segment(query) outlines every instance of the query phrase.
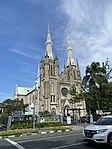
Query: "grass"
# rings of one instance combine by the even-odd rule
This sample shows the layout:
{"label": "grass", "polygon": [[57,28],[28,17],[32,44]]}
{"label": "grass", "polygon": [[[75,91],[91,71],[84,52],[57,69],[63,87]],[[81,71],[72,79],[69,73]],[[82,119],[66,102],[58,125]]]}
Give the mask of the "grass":
{"label": "grass", "polygon": [[29,129],[31,130],[13,130],[15,131],[11,130],[2,132],[0,132],[0,136],[5,136],[18,135],[25,134],[34,133],[38,133],[38,129],[32,130],[34,129]]}
{"label": "grass", "polygon": [[59,130],[66,131],[64,130],[69,129],[70,131],[70,127],[66,126],[62,126],[58,127],[55,127],[51,129],[55,131]]}

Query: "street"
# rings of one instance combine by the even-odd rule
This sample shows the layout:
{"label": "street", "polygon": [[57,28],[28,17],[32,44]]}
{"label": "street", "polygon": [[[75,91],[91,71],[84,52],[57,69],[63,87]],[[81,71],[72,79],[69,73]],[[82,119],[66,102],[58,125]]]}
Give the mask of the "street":
{"label": "street", "polygon": [[76,134],[72,132],[68,133],[58,133],[42,135],[38,135],[22,137],[11,138],[11,139],[8,138],[0,140],[0,149],[32,149],[74,149],[72,148],[79,149],[109,149],[107,145],[101,144],[100,145],[98,144],[89,145],[88,143],[85,143],[82,137],[82,134],[80,133]]}

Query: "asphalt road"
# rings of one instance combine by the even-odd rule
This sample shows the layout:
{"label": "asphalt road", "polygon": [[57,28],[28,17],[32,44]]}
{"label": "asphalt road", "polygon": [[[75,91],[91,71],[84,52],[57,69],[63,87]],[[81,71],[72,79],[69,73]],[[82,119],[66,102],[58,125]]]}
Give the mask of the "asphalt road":
{"label": "asphalt road", "polygon": [[30,136],[18,138],[10,139],[6,139],[0,140],[0,149],[32,149],[75,149],[73,148],[78,149],[109,149],[107,145],[102,144],[98,145],[94,144],[93,145],[89,145],[86,143],[84,141],[81,133],[76,134],[72,132],[72,133],[64,133],[58,134],[60,133],[54,134],[40,135],[36,135],[32,137]]}

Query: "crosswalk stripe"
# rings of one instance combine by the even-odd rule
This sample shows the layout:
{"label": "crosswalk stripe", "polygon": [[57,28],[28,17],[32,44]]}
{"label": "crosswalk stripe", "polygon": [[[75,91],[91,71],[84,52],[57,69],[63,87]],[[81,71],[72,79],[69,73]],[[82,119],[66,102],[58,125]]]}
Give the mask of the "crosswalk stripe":
{"label": "crosswalk stripe", "polygon": [[19,149],[25,149],[25,148],[13,141],[8,138],[5,139],[5,140],[17,147]]}

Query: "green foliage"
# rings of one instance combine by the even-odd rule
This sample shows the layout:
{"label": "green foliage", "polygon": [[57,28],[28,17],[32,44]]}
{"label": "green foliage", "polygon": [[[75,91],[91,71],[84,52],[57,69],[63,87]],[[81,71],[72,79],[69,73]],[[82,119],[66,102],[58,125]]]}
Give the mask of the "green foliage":
{"label": "green foliage", "polygon": [[36,124],[36,126],[37,128],[50,127],[62,126],[62,123],[60,122],[47,122],[49,123],[44,123]]}
{"label": "green foliage", "polygon": [[87,111],[89,112],[90,111],[93,113],[95,113],[96,110],[111,111],[112,111],[112,104],[108,104],[112,102],[112,96],[111,89],[112,85],[111,81],[109,84],[110,75],[112,71],[109,67],[108,61],[104,62],[106,63],[102,63],[102,65],[98,62],[94,62],[89,66],[86,67],[86,75],[84,77],[82,82],[83,86],[83,93],[82,93],[86,102]]}
{"label": "green foliage", "polygon": [[[60,123],[46,123],[36,124],[36,127],[37,129],[33,130],[34,129],[27,129],[23,130],[24,129],[25,123],[23,124],[23,128],[22,127],[18,127],[17,123],[15,126],[15,124],[12,126],[10,127],[13,129],[5,132],[0,132],[0,136],[6,136],[17,135],[17,136],[21,134],[37,133],[38,133],[38,129],[39,128],[48,127],[53,127],[55,128],[50,128],[50,129],[55,131],[60,130],[65,131],[66,129],[70,129],[70,127],[66,126],[62,126],[62,124]],[[23,129],[22,130],[21,130],[19,129]]]}
{"label": "green foliage", "polygon": [[0,122],[0,124],[7,124],[7,122],[8,114],[6,113],[1,113]]}
{"label": "green foliage", "polygon": [[15,135],[22,134],[22,132],[0,132],[0,136],[6,136]]}
{"label": "green foliage", "polygon": [[[12,124],[10,127],[11,130],[20,129],[25,129],[32,128],[33,127],[33,123],[19,123],[17,124]],[[36,122],[35,127],[38,128],[51,127],[62,126],[62,123],[58,122],[51,122],[47,123],[43,123],[37,124]]]}
{"label": "green foliage", "polygon": [[0,132],[0,136],[6,136],[17,135],[24,134],[33,133],[37,133],[38,131],[39,130],[34,130],[30,129],[32,130],[24,130],[12,131]]}
{"label": "green foliage", "polygon": [[18,129],[25,129],[32,128],[33,124],[31,123],[19,123],[17,124],[12,124],[10,127],[11,130]]}
{"label": "green foliage", "polygon": [[73,96],[77,95],[76,94],[76,88],[74,84],[73,87],[72,85],[69,91],[69,95],[70,94]]}
{"label": "green foliage", "polygon": [[84,98],[83,99],[82,89],[80,89],[80,93],[78,93],[76,92],[76,88],[74,84],[70,89],[69,92],[70,95],[71,93],[72,97],[70,101],[72,103],[79,102],[83,100]]}
{"label": "green foliage", "polygon": [[70,127],[60,126],[61,127],[56,127],[51,129],[55,131],[59,130],[66,131],[64,130],[69,129],[70,131]]}
{"label": "green foliage", "polygon": [[12,111],[19,110],[20,111],[24,111],[25,109],[28,105],[23,103],[23,100],[21,100],[15,99],[17,100],[6,99],[6,100],[2,102],[2,106],[4,107],[4,113],[8,114],[8,115],[12,114]]}
{"label": "green foliage", "polygon": [[46,110],[46,111],[41,112],[37,113],[41,116],[45,116],[46,114],[50,114],[50,112]]}
{"label": "green foliage", "polygon": [[41,112],[37,113],[41,116],[43,116],[43,112]]}
{"label": "green foliage", "polygon": [[[2,103],[0,103],[0,108],[2,107]],[[2,109],[0,109],[0,114],[2,113]]]}

